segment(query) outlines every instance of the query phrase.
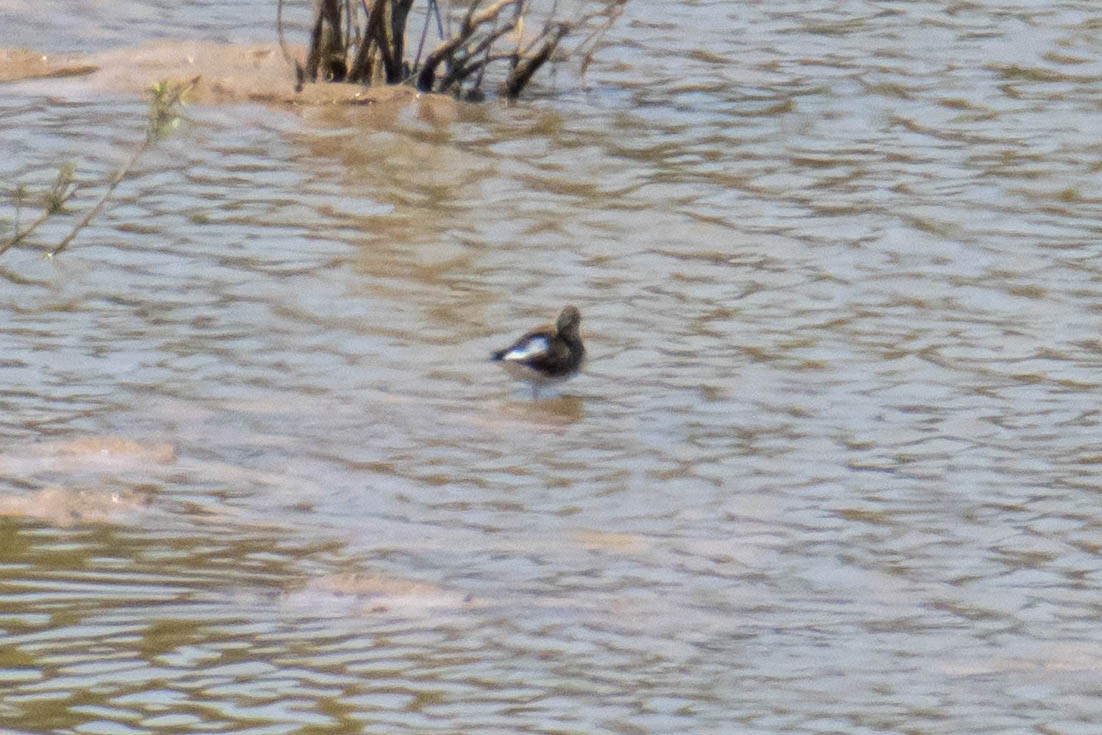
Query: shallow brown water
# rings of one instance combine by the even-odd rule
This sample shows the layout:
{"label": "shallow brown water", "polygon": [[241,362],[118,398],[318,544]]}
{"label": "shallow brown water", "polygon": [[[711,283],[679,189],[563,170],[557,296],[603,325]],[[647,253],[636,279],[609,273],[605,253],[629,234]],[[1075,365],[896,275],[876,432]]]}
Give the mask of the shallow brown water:
{"label": "shallow brown water", "polygon": [[[1096,131],[1102,77],[1101,12],[1094,3],[646,2],[636,0],[581,83],[564,67],[517,106],[463,107],[456,117],[334,109],[290,112],[253,106],[189,107],[187,123],[147,155],[102,216],[55,260],[23,247],[0,257],[0,721],[13,732],[726,733],[1088,733],[1102,720],[1100,433],[1102,156]],[[11,228],[13,187],[41,190],[66,160],[90,183],[111,176],[144,132],[143,102],[38,82],[5,85],[0,100],[1,227]],[[161,37],[270,41],[269,5],[107,3],[44,16],[34,3],[0,2],[0,45],[89,52]],[[591,365],[555,399],[533,403],[486,359],[489,352],[570,302],[581,307]],[[45,226],[35,243],[60,241],[78,214]],[[72,208],[87,206],[98,193],[90,184]]]}

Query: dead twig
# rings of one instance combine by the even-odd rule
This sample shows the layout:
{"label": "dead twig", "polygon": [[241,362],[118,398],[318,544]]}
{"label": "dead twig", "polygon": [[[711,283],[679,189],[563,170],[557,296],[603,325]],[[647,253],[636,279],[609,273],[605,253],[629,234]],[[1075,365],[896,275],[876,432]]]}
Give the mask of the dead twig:
{"label": "dead twig", "polygon": [[433,16],[436,18],[438,36],[443,39],[444,33],[443,23],[439,6],[437,0],[429,0],[428,9],[426,13],[425,22],[420,35],[417,51],[413,62],[410,67],[411,73],[415,73],[419,70],[421,56],[423,52],[425,43],[427,38],[428,28]]}
{"label": "dead twig", "polygon": [[282,16],[284,0],[278,0],[277,9],[277,32],[278,40],[282,55],[286,62],[294,69],[296,81],[295,90],[299,93],[303,88],[305,80],[305,70],[303,66],[297,59],[292,56],[286,42],[283,27],[283,20]]}
{"label": "dead twig", "polygon": [[[50,190],[45,197],[43,210],[38,217],[25,228],[20,229],[16,220],[15,235],[0,247],[1,256],[32,233],[52,215],[62,211],[65,203],[76,191],[80,186],[72,180],[76,165],[68,163],[59,168],[56,179]],[[17,194],[17,211],[23,197],[21,187]]]}
{"label": "dead twig", "polygon": [[514,17],[509,28],[515,27],[517,20],[523,12],[526,0],[498,0],[481,12],[475,12],[480,4],[479,0],[474,0],[469,7],[457,32],[439,45],[426,58],[425,63],[417,79],[417,86],[420,91],[432,91],[436,76],[436,68],[445,61],[453,63],[456,51],[465,45],[482,25],[488,23],[495,23],[502,12],[511,7],[514,11]]}
{"label": "dead twig", "polygon": [[515,30],[519,24],[516,18],[493,31],[472,48],[463,49],[462,54],[458,54],[453,58],[450,69],[447,74],[438,84],[437,91],[446,92],[457,82],[461,82],[474,72],[483,72],[488,65],[494,61],[511,58],[512,54],[491,54],[492,46],[503,36]]}
{"label": "dead twig", "polygon": [[612,0],[604,10],[598,11],[585,15],[579,20],[577,25],[584,25],[595,19],[603,17],[604,21],[597,26],[593,31],[575,46],[572,54],[582,53],[582,60],[579,73],[584,74],[592,60],[594,54],[600,46],[600,42],[604,35],[622,14],[628,0]]}
{"label": "dead twig", "polygon": [[[448,92],[467,97],[481,96],[481,87],[489,66],[503,60],[508,66],[500,90],[507,97],[516,98],[538,70],[556,57],[564,39],[576,32],[587,34],[571,53],[582,54],[582,73],[589,64],[605,32],[621,14],[628,0],[582,0],[581,7],[568,18],[561,17],[559,0],[546,0],[533,10],[542,19],[543,27],[533,38],[524,38],[525,15],[538,4],[522,0],[464,0],[465,8],[452,14],[448,0],[425,0],[425,19],[413,58],[405,59],[406,23],[415,0],[315,0],[315,16],[309,56],[301,78],[316,80],[319,71],[325,71],[325,78],[367,84],[412,82],[421,92]],[[440,41],[426,53],[428,31],[434,17]],[[505,52],[510,32],[517,35],[510,54]],[[342,5],[345,29],[342,40],[340,31]],[[349,62],[345,76],[345,59]]]}
{"label": "dead twig", "polygon": [[313,82],[317,81],[319,69],[325,81],[343,81],[347,73],[345,58],[345,48],[341,30],[341,12],[339,0],[319,0],[318,13],[312,32],[310,48],[303,72],[304,79]]}
{"label": "dead twig", "polygon": [[570,28],[567,24],[557,24],[549,33],[541,34],[543,41],[536,52],[522,54],[511,70],[501,88],[502,94],[511,100],[517,98],[522,90],[530,80],[533,74],[549,60],[561,39],[569,32]]}

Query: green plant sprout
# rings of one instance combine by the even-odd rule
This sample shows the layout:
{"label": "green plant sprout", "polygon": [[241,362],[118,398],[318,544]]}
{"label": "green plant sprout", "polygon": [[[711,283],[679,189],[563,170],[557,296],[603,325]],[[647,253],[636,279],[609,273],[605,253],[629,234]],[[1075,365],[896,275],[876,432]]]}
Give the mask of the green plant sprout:
{"label": "green plant sprout", "polygon": [[[161,81],[150,89],[150,105],[146,133],[127,161],[108,183],[106,190],[60,243],[47,253],[47,257],[52,257],[66,248],[73,240],[102,210],[110,195],[154,142],[164,137],[171,131],[179,127],[180,121],[178,109],[184,102],[184,97],[199,81],[199,76],[183,82]],[[28,237],[51,216],[65,211],[65,204],[82,185],[74,181],[75,163],[66,163],[59,168],[55,181],[43,198],[43,209],[37,218],[25,227],[19,227],[19,213],[26,194],[24,186],[18,186],[15,193],[16,216],[13,236],[5,242],[0,243],[0,256]]]}
{"label": "green plant sprout", "polygon": [[128,161],[112,178],[103,194],[61,242],[48,253],[46,257],[53,257],[66,248],[83,228],[87,226],[102,209],[111,194],[140,158],[155,141],[165,136],[169,130],[174,129],[180,124],[176,106],[183,103],[183,97],[199,82],[200,76],[184,82],[175,82],[161,81],[150,89],[151,98],[148,124],[145,138],[136,148]]}

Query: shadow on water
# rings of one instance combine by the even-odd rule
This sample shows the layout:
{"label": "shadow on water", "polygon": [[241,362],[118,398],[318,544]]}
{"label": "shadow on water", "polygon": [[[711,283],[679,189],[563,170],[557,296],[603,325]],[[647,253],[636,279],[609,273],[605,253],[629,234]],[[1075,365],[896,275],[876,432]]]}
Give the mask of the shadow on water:
{"label": "shadow on water", "polygon": [[584,407],[583,400],[576,396],[559,395],[557,396],[540,397],[533,399],[527,396],[512,400],[502,406],[500,413],[507,419],[522,419],[536,424],[549,426],[574,424],[584,419]]}

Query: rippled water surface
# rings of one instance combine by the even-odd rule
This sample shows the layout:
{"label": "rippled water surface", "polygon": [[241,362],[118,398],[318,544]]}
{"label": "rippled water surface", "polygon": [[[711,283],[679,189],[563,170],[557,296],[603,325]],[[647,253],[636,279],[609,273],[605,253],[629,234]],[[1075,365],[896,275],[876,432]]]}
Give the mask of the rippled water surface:
{"label": "rippled water surface", "polygon": [[[0,87],[0,231],[29,220],[60,165],[72,161],[84,186],[63,212],[0,261],[0,720],[10,732],[121,733],[1089,733],[1102,721],[1102,306],[1102,149],[1097,132],[1102,91],[1102,8],[1093,2],[632,2],[583,79],[564,65],[511,108],[494,102],[442,112],[188,106],[186,122],[143,157],[100,216],[58,258],[44,259],[142,138],[147,105],[135,96],[84,92],[69,79]],[[75,3],[62,8],[2,0],[0,45],[91,52],[155,38],[272,41],[273,3]],[[534,402],[486,357],[569,302],[580,306],[591,363],[556,396]]]}

